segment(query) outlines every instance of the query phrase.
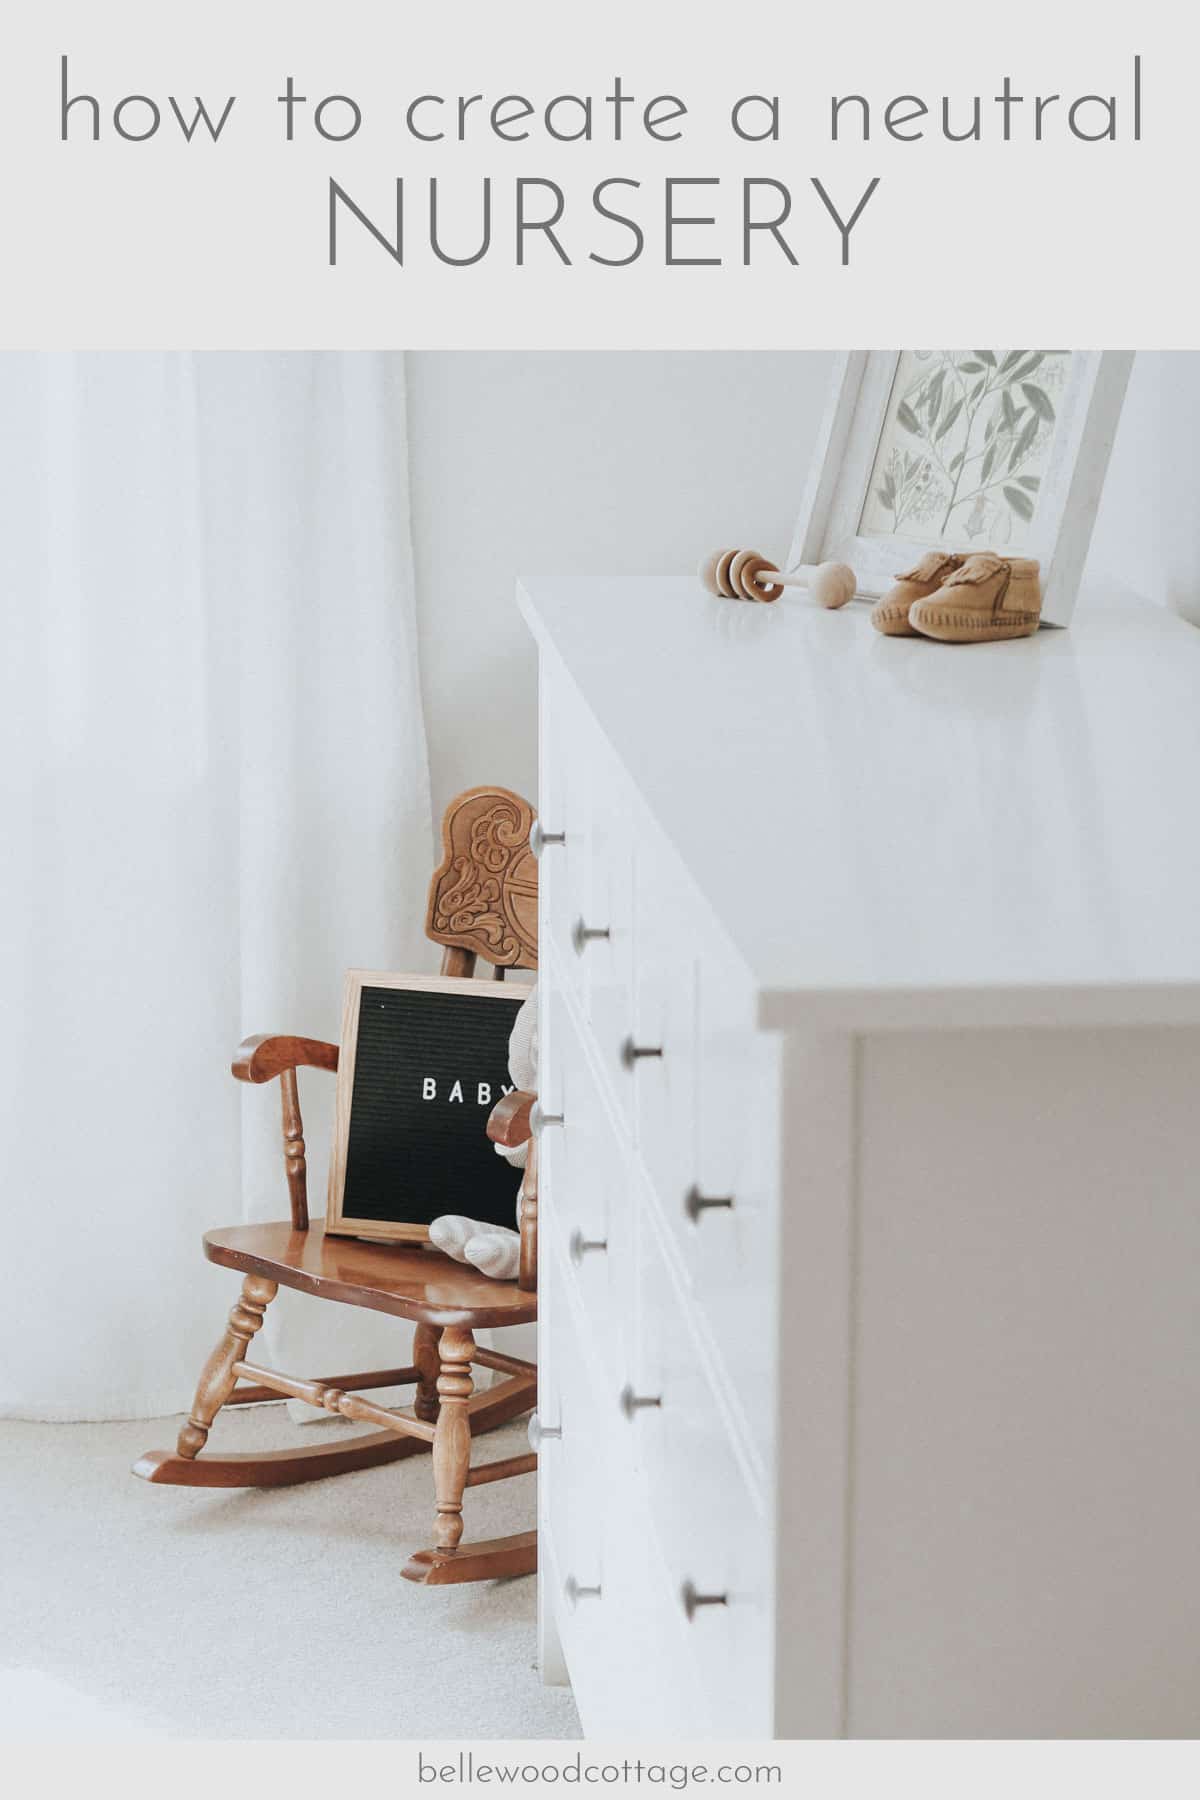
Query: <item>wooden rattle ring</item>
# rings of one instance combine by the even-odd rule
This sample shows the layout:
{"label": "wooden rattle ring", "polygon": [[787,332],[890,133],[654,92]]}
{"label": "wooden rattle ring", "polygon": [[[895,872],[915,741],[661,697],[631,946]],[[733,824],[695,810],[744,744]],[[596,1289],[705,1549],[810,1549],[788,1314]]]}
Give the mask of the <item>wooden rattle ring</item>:
{"label": "wooden rattle ring", "polygon": [[774,566],[759,554],[751,551],[740,551],[733,556],[728,569],[728,582],[736,596],[748,601],[770,603],[778,599],[783,592],[783,586],[767,579],[778,573]]}
{"label": "wooden rattle ring", "polygon": [[728,582],[728,568],[736,552],[728,551],[716,551],[701,563],[698,571],[701,582],[708,592],[716,597],[732,598],[737,597]]}

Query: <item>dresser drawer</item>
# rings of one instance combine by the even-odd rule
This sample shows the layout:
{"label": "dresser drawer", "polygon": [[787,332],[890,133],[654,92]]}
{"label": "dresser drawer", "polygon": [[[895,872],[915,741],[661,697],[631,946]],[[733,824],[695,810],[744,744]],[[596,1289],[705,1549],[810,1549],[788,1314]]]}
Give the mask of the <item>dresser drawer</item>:
{"label": "dresser drawer", "polygon": [[539,1580],[551,1584],[554,1620],[568,1664],[573,1692],[587,1738],[651,1738],[659,1741],[724,1735],[706,1698],[690,1643],[685,1639],[681,1613],[663,1589],[663,1573],[641,1490],[630,1478],[609,1486],[612,1511],[606,1527],[618,1540],[609,1546],[606,1557],[606,1583],[600,1595],[568,1599],[569,1588],[549,1534],[544,1537]]}
{"label": "dresser drawer", "polygon": [[547,1259],[543,1266],[544,1310],[554,1344],[553,1366],[539,1402],[543,1423],[562,1433],[543,1440],[540,1458],[543,1546],[539,1579],[549,1587],[548,1599],[567,1660],[580,1714],[588,1735],[684,1737],[703,1736],[705,1710],[678,1609],[667,1598],[629,1436],[614,1429],[620,1419],[611,1394],[595,1385],[597,1355],[604,1355],[606,1375],[613,1366],[608,1344],[588,1344],[588,1327],[572,1303],[570,1282],[559,1259]]}
{"label": "dresser drawer", "polygon": [[542,820],[545,831],[562,835],[562,843],[547,844],[540,863],[542,961],[551,962],[594,1035],[596,1052],[618,1113],[628,1119],[631,1105],[630,1083],[621,1055],[632,1021],[633,871],[632,808],[625,778],[580,701],[563,679],[542,685]]}
{"label": "dresser drawer", "polygon": [[627,1078],[633,1089],[636,1149],[666,1214],[683,1219],[686,1196],[695,1179],[697,1140],[697,1071],[696,1064],[697,958],[704,950],[686,877],[665,845],[645,831],[637,843],[634,906],[633,1002]]}
{"label": "dresser drawer", "polygon": [[[703,963],[698,995],[696,1187],[687,1204],[682,1253],[700,1314],[722,1360],[736,1381],[740,1408],[759,1453],[767,1457],[773,1429],[774,1350],[771,1332],[777,1276],[773,1249],[781,1126],[779,1040],[756,1030],[751,985],[734,960],[714,948]],[[711,1200],[729,1201],[729,1205],[705,1206]]]}
{"label": "dresser drawer", "polygon": [[[584,1014],[592,1035],[596,1058],[621,1123],[628,1129],[632,1121],[632,1090],[625,1052],[633,1024],[634,890],[634,850],[630,799],[623,776],[613,763],[605,745],[593,738],[589,751],[595,784],[590,819],[591,840],[588,896],[576,924],[573,950],[584,971]],[[604,934],[585,939],[578,931],[580,926]]]}
{"label": "dresser drawer", "polygon": [[763,1289],[770,1279],[769,1233],[779,1131],[777,1043],[750,1028],[747,977],[724,967],[700,936],[679,947],[664,944],[652,967],[638,967],[636,993],[651,998],[639,1036],[661,1041],[663,1057],[636,1065],[637,1146],[656,1192],[665,1226],[677,1246],[689,1283],[698,1294],[717,1298],[747,1288]]}
{"label": "dresser drawer", "polygon": [[669,855],[639,846],[635,907],[635,1036],[638,1047],[662,1051],[634,1062],[636,1145],[690,1300],[703,1312],[709,1336],[738,1387],[741,1407],[764,1454],[770,1427],[770,1344],[765,1328],[774,1284],[770,1245],[772,1183],[778,1139],[777,1045],[755,1029],[753,986]]}
{"label": "dresser drawer", "polygon": [[562,1263],[596,1345],[606,1346],[620,1337],[622,1320],[631,1315],[634,1302],[633,1235],[630,1152],[617,1130],[592,1061],[563,994],[551,986],[546,1005],[547,1027],[554,1071],[552,1111],[562,1115],[562,1125],[548,1127],[542,1138],[543,1172],[539,1232]]}
{"label": "dresser drawer", "polygon": [[600,1503],[601,1484],[607,1460],[601,1409],[562,1266],[552,1255],[540,1258],[540,1285],[547,1290],[545,1312],[554,1351],[540,1383],[538,1413],[542,1426],[554,1434],[543,1439],[539,1453],[539,1476],[542,1484],[545,1518],[563,1580],[583,1589],[602,1588],[604,1575],[603,1515]]}
{"label": "dresser drawer", "polygon": [[542,682],[540,697],[540,728],[541,732],[539,826],[550,838],[539,857],[539,933],[543,961],[551,945],[560,952],[562,980],[582,998],[585,981],[584,961],[571,950],[575,923],[589,911],[592,782],[581,710],[564,678]]}
{"label": "dresser drawer", "polygon": [[766,1713],[770,1648],[769,1529],[766,1500],[748,1477],[706,1370],[703,1351],[690,1327],[676,1284],[652,1232],[642,1233],[638,1255],[638,1325],[626,1411],[658,1550],[662,1602],[681,1623],[707,1694],[728,1735],[769,1730]]}

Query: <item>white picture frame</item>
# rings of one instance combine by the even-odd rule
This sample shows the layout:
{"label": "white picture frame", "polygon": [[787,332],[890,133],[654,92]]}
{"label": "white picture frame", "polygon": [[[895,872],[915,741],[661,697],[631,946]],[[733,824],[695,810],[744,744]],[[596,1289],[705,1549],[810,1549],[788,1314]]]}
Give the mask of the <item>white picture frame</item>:
{"label": "white picture frame", "polygon": [[[1071,617],[1132,363],[1134,352],[1051,352],[855,351],[839,355],[787,564],[789,569],[831,561],[848,563],[856,572],[858,596],[877,598],[929,548],[994,550],[1037,559],[1041,572],[1043,624],[1065,626]],[[960,500],[949,468],[955,462],[975,483]],[[1000,441],[989,465],[989,434]],[[988,531],[1007,535],[1004,542],[988,542]],[[914,456],[925,466],[913,474]]]}

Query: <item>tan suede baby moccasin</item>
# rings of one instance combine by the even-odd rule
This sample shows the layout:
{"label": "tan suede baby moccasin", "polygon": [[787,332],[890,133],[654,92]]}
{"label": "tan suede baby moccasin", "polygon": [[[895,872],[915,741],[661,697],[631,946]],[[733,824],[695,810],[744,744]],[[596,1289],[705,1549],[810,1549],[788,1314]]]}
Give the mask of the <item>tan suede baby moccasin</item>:
{"label": "tan suede baby moccasin", "polygon": [[933,550],[924,555],[912,569],[898,576],[896,583],[874,606],[870,615],[872,624],[885,635],[917,635],[911,627],[909,619],[910,609],[916,602],[929,596],[941,588],[949,576],[964,564],[964,556]]}
{"label": "tan suede baby moccasin", "polygon": [[936,640],[953,643],[992,641],[1033,635],[1039,628],[1041,605],[1038,562],[1031,559],[1006,559],[989,552],[968,556],[937,591],[915,603],[909,611],[909,624],[917,633]]}

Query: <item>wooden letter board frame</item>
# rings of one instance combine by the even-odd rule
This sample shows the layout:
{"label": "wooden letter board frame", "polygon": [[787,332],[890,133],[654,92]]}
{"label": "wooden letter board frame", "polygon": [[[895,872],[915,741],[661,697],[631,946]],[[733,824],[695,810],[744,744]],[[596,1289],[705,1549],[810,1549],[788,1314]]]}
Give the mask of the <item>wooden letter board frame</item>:
{"label": "wooden letter board frame", "polygon": [[[533,990],[534,982],[350,970],[346,974],[325,1224],[326,1234],[354,1236],[380,1241],[415,1244],[429,1242],[428,1224],[359,1219],[343,1211],[361,1004],[364,989],[398,989],[474,996],[520,1004]],[[462,1207],[470,1214],[470,1194],[463,1194]],[[486,1123],[486,1114],[478,1119],[482,1138]],[[514,1212],[511,1225],[515,1226],[516,1182],[514,1178]]]}

